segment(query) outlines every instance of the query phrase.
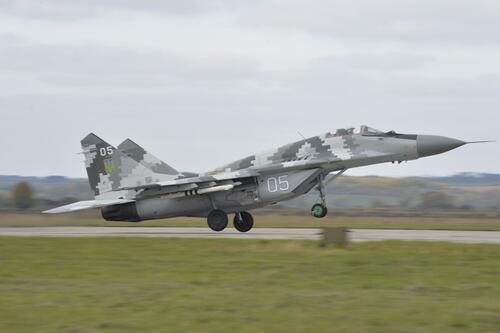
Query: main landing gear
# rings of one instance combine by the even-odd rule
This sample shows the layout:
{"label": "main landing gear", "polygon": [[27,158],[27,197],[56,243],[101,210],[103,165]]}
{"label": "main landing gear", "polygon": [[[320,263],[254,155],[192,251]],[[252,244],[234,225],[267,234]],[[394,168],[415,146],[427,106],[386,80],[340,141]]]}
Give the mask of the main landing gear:
{"label": "main landing gear", "polygon": [[254,224],[254,220],[251,214],[247,212],[239,212],[241,213],[236,213],[234,219],[234,226],[238,231],[243,232],[247,232],[251,230]]}
{"label": "main landing gear", "polygon": [[220,210],[213,210],[208,216],[207,220],[208,224],[209,227],[214,231],[218,232],[222,231],[227,227],[228,223],[228,217],[226,213],[224,211]]}
{"label": "main landing gear", "polygon": [[[207,221],[210,228],[214,231],[219,232],[224,230],[228,225],[228,215],[224,211],[220,210],[213,210],[208,216]],[[240,212],[236,213],[233,221],[235,229],[241,232],[247,232],[251,230],[254,224],[254,220],[251,214],[247,212]]]}
{"label": "main landing gear", "polygon": [[311,210],[311,214],[316,218],[322,218],[327,217],[328,211],[326,204],[326,186],[333,181],[338,177],[343,174],[346,170],[345,169],[340,171],[329,179],[325,181],[325,175],[321,174],[318,178],[318,185],[316,189],[319,191],[319,202],[314,205]]}

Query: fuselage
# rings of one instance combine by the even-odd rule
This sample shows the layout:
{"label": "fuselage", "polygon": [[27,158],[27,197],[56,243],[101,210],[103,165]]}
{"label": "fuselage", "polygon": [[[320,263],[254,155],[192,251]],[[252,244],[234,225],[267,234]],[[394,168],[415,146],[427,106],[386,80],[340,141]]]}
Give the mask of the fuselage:
{"label": "fuselage", "polygon": [[235,213],[265,206],[294,198],[310,192],[327,174],[335,171],[382,163],[407,161],[444,152],[465,144],[461,141],[443,137],[400,134],[393,132],[386,133],[363,126],[359,132],[355,133],[354,129],[343,129],[291,143],[266,152],[249,156],[224,166],[206,174],[211,175],[231,172],[252,171],[258,173],[258,176],[231,179],[231,183],[239,184],[234,189],[206,195],[185,196],[178,198],[163,196],[148,197],[137,200],[133,205],[125,205],[103,209],[103,215],[106,219],[119,220],[119,216],[133,216],[132,220],[144,220],[182,216],[207,216],[212,210],[217,209],[230,213]]}

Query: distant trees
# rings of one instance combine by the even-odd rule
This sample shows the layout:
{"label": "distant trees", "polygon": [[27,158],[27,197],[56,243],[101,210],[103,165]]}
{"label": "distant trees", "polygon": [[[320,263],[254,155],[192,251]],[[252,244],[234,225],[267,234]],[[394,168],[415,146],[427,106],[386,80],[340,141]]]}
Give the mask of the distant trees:
{"label": "distant trees", "polygon": [[0,208],[4,208],[10,206],[10,201],[8,197],[4,195],[0,194]]}
{"label": "distant trees", "polygon": [[418,208],[424,210],[431,210],[450,209],[454,209],[456,208],[454,204],[454,198],[450,195],[444,192],[436,191],[429,191],[431,192],[426,192],[421,195],[420,204],[419,202]]}
{"label": "distant trees", "polygon": [[374,209],[381,208],[385,208],[389,206],[385,201],[379,198],[375,199],[371,202],[371,208],[376,208]]}
{"label": "distant trees", "polygon": [[25,182],[19,182],[12,190],[12,201],[15,207],[19,209],[26,210],[30,208],[34,205],[33,191],[29,183]]}

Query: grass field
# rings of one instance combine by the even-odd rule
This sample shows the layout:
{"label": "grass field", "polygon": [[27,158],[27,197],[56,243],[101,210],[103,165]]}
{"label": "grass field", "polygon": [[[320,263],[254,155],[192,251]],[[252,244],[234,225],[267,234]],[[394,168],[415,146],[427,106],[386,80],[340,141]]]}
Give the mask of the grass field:
{"label": "grass field", "polygon": [[[309,228],[334,227],[342,226],[356,229],[424,229],[447,230],[483,230],[500,231],[500,218],[479,217],[471,214],[460,216],[449,216],[445,215],[434,217],[372,217],[368,216],[360,217],[339,216],[335,217],[330,216],[324,219],[317,219],[307,216],[255,215],[255,227]],[[185,227],[207,227],[205,219],[189,218],[180,218],[151,221],[146,221],[142,223],[124,223],[108,222],[98,217],[92,216],[70,215],[59,215],[9,214],[0,214],[0,227],[13,226],[25,227],[34,226],[127,226],[143,226],[154,227],[158,226]]]}
{"label": "grass field", "polygon": [[319,248],[316,242],[286,241],[199,240],[165,239],[98,239],[0,238],[0,332],[320,332],[498,332],[500,327],[500,245],[459,245],[435,243],[397,242],[382,242],[357,244],[347,249]]}

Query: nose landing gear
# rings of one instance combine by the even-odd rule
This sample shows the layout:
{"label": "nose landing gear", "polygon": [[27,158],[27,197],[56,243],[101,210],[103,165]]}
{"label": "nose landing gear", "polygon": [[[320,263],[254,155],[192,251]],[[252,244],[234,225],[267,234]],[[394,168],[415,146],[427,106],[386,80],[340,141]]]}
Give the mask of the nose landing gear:
{"label": "nose landing gear", "polygon": [[319,201],[321,202],[314,204],[311,210],[312,217],[313,216],[316,218],[323,218],[328,214],[328,210],[326,204],[325,184],[324,177],[325,176],[321,175],[318,180],[318,184],[317,189],[319,192],[320,196]]}
{"label": "nose landing gear", "polygon": [[326,186],[344,173],[346,171],[345,169],[340,171],[329,179],[325,181],[325,175],[323,174],[318,177],[318,185],[316,189],[319,191],[319,203],[314,204],[311,210],[311,214],[316,218],[324,218],[328,214],[328,210],[326,204]]}

